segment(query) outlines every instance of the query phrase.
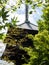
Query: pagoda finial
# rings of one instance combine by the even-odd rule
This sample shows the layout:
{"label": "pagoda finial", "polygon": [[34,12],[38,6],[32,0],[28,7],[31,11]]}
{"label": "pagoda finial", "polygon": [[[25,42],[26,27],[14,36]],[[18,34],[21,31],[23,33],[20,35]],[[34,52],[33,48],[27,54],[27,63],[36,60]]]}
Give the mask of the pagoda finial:
{"label": "pagoda finial", "polygon": [[29,22],[28,19],[28,4],[25,4],[25,22]]}

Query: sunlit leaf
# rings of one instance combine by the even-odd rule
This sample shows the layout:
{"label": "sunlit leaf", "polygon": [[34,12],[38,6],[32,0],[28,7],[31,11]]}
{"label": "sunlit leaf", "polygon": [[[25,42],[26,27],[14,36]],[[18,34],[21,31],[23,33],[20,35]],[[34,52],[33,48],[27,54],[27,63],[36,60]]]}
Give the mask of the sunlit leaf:
{"label": "sunlit leaf", "polygon": [[0,39],[2,39],[3,35],[3,33],[0,34]]}

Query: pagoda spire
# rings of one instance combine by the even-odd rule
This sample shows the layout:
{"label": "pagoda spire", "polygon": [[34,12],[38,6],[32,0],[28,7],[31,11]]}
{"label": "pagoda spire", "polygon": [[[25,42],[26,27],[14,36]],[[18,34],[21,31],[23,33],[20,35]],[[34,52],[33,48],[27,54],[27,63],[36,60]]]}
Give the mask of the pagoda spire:
{"label": "pagoda spire", "polygon": [[25,4],[25,22],[29,22],[28,19],[28,4]]}

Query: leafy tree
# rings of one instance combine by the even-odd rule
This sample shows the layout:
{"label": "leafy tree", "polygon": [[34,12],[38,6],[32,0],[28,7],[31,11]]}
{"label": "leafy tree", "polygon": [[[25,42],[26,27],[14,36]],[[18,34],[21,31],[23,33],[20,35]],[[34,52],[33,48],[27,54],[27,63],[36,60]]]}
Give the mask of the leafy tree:
{"label": "leafy tree", "polygon": [[[20,40],[15,40],[12,36],[12,35],[8,37],[9,39],[10,38],[10,42],[11,40],[11,36],[13,41],[14,39],[14,41],[10,43],[14,43],[12,45],[18,41],[19,44],[20,42],[20,45],[18,44],[20,49],[19,50],[21,49],[22,50],[26,51],[30,58],[26,63],[26,64],[23,65],[48,65],[49,63],[49,25],[48,27],[49,23],[49,6],[48,5],[44,5],[46,6],[46,9],[43,10],[43,17],[42,15],[43,19],[39,21],[41,22],[38,23],[39,29],[39,31],[37,35],[36,34],[34,38],[32,35],[28,35],[28,37],[26,34],[25,38],[21,37],[24,39],[17,38]],[[32,4],[32,0],[28,1],[30,0],[24,0],[26,1],[23,3],[29,4],[33,5],[32,6],[33,9],[35,6],[41,6],[41,3],[43,3],[39,0],[33,0],[33,2]],[[21,43],[24,43],[24,40],[28,39],[28,38],[32,40],[33,41],[31,41],[34,47],[31,46],[27,47],[25,46],[23,49],[23,45]],[[20,57],[18,58],[22,60],[23,59],[27,60],[26,59],[23,54],[20,53],[21,59]],[[19,0],[18,0],[17,4],[19,5],[19,8],[21,3],[22,5],[23,1]],[[11,23],[15,25],[15,21],[12,19],[13,22]],[[1,15],[3,18],[4,20],[7,18],[4,18],[5,17]],[[12,26],[9,24],[7,24],[6,22],[7,27],[8,25]],[[15,29],[12,30],[14,30],[13,32],[16,33],[14,32],[16,30]],[[18,35],[21,33],[17,33]],[[12,32],[10,33],[14,34]],[[11,48],[10,52],[12,50]],[[37,3],[37,4],[36,5],[36,3]],[[4,11],[4,13],[5,13],[5,12]],[[8,35],[8,34],[7,33],[7,35]],[[10,34],[9,33],[9,35],[10,35]],[[16,36],[17,35],[15,35],[15,36]],[[9,41],[8,39],[7,40]],[[15,50],[16,50],[16,49],[15,48]],[[9,58],[10,58],[10,57],[9,56]]]}
{"label": "leafy tree", "polygon": [[[14,43],[16,43],[16,46],[18,44],[19,47],[19,50],[21,49],[22,50],[28,53],[27,54],[29,57],[28,61],[27,61],[26,57],[21,57],[21,60],[22,60],[22,58],[23,58],[23,60],[26,60],[27,61],[27,63],[22,63],[23,65],[49,65],[49,23],[48,22],[49,22],[49,15],[48,14],[49,14],[49,6],[47,4],[46,7],[45,6],[43,11],[42,20],[39,20],[40,22],[38,22],[39,31],[38,34],[35,35],[34,37],[33,35],[26,33],[26,34],[24,34],[23,30],[19,30],[17,29],[17,33],[15,28],[13,28],[11,27],[8,32],[9,32],[9,34],[7,34],[7,36],[5,41],[8,43],[10,42],[13,45]],[[27,47],[26,44],[30,43],[31,44],[31,46],[30,45]],[[10,42],[11,40],[15,40],[14,42]],[[30,41],[30,42],[27,42],[26,40]],[[23,54],[19,53],[18,54],[24,55]],[[14,33],[14,37],[12,37]],[[25,44],[25,41],[26,41],[26,44]],[[16,62],[19,62],[20,60]],[[16,38],[17,40],[14,39]],[[12,32],[11,30],[13,30]],[[17,34],[16,36],[15,34]],[[9,42],[6,41],[9,41]],[[46,16],[48,16],[46,17]],[[10,29],[12,29],[10,30]],[[20,32],[20,31],[22,31]],[[14,37],[16,37],[14,38]],[[11,39],[11,38],[13,38]],[[10,31],[11,31],[11,32]],[[15,32],[14,31],[15,31]],[[12,35],[11,34],[12,34]],[[22,34],[22,35],[21,35]],[[20,35],[20,36],[19,35]],[[17,38],[18,38],[18,39]],[[28,39],[29,39],[29,40]],[[9,41],[10,40],[10,41]],[[24,40],[25,40],[25,41]],[[31,41],[30,40],[31,40]],[[12,43],[13,43],[13,44]],[[25,45],[24,44],[25,44]],[[15,52],[16,53],[16,52]]]}
{"label": "leafy tree", "polygon": [[[47,7],[45,9],[44,7],[42,18],[42,20],[38,20],[41,22],[38,22],[39,30],[38,34],[34,36],[36,37],[33,38],[33,43],[35,47],[35,48],[31,50],[30,57],[31,55],[30,60],[31,61],[27,64],[23,64],[26,65],[49,65],[49,4],[45,6]],[[29,50],[30,50],[30,49],[29,48]],[[34,51],[33,52],[33,50],[34,50]],[[35,54],[34,55],[34,53],[35,53]]]}

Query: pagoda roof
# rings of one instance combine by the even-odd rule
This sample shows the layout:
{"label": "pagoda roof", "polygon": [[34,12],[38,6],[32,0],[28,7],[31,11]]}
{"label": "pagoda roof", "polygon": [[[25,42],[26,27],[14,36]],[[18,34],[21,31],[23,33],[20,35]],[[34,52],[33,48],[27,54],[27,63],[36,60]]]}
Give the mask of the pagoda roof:
{"label": "pagoda roof", "polygon": [[19,28],[31,30],[35,30],[38,31],[38,26],[30,22],[25,22],[21,24],[17,24],[18,29]]}

